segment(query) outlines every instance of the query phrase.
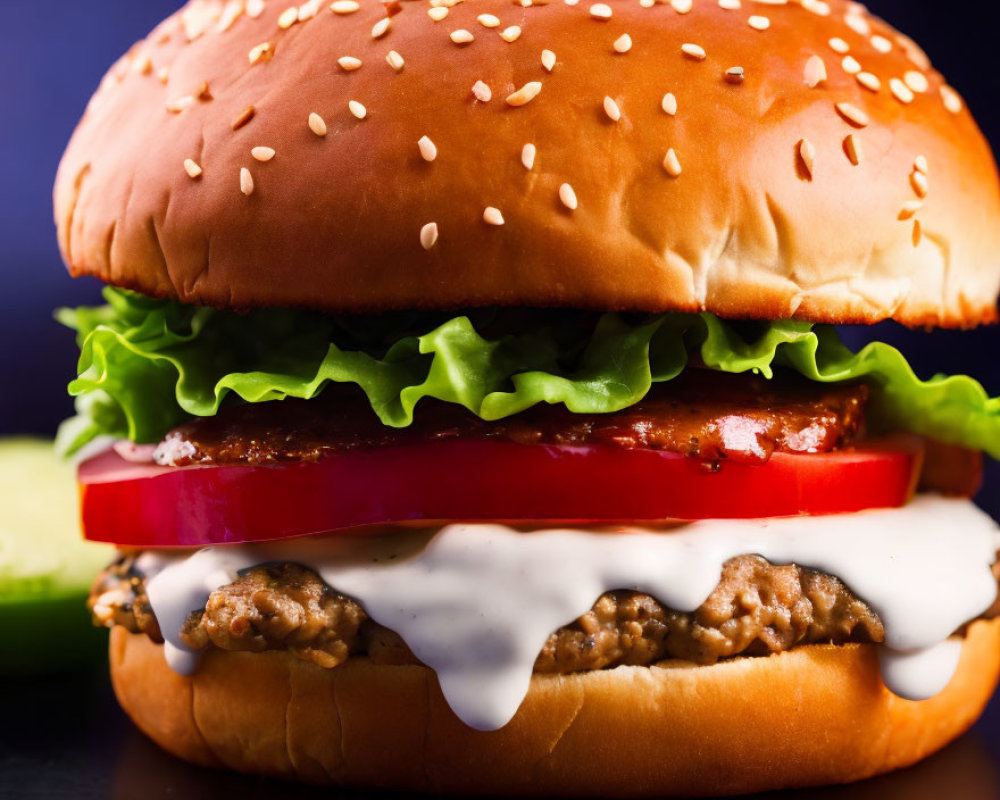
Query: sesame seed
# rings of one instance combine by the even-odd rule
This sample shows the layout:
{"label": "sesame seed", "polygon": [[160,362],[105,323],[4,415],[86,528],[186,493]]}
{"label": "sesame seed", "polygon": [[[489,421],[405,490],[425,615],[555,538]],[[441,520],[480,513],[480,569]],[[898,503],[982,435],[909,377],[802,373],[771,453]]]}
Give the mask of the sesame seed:
{"label": "sesame seed", "polygon": [[870,121],[868,115],[862,110],[853,104],[845,102],[835,104],[836,110],[845,120],[854,125],[862,128],[867,126]]}
{"label": "sesame seed", "polygon": [[619,107],[615,100],[608,96],[605,96],[603,102],[603,109],[608,118],[615,122],[621,121],[621,112]]}
{"label": "sesame seed", "polygon": [[912,200],[903,204],[899,213],[898,218],[901,221],[909,220],[923,208],[923,202],[919,200]]}
{"label": "sesame seed", "polygon": [[914,92],[902,81],[897,78],[892,78],[890,81],[890,90],[894,97],[902,103],[907,104],[911,103],[915,98]]}
{"label": "sesame seed", "polygon": [[862,68],[859,62],[852,56],[848,55],[842,61],[842,67],[844,71],[851,75],[856,75],[862,71]]}
{"label": "sesame seed", "polygon": [[928,56],[913,39],[902,34],[897,34],[895,39],[906,55],[917,67],[926,72],[932,70],[932,65]]}
{"label": "sesame seed", "polygon": [[378,39],[385,35],[389,30],[391,26],[391,17],[384,17],[373,26],[371,30],[371,37],[374,39]]}
{"label": "sesame seed", "polygon": [[859,13],[849,13],[845,17],[845,23],[855,32],[862,36],[869,36],[871,33],[871,27],[865,18]]}
{"label": "sesame seed", "polygon": [[677,112],[678,108],[677,100],[674,94],[668,92],[663,97],[661,101],[661,109],[667,114],[671,116],[675,116]]}
{"label": "sesame seed", "polygon": [[332,12],[339,15],[344,15],[357,12],[360,8],[360,4],[354,0],[335,0],[330,7]]}
{"label": "sesame seed", "polygon": [[471,90],[476,99],[482,102],[489,102],[492,97],[492,92],[490,87],[481,80],[477,80]]}
{"label": "sesame seed", "polygon": [[861,72],[856,75],[857,81],[865,88],[876,93],[880,91],[881,87],[881,81],[877,76],[869,72]]}
{"label": "sesame seed", "polygon": [[418,140],[418,146],[421,157],[428,162],[433,162],[437,156],[437,147],[429,137],[425,135]]}
{"label": "sesame seed", "polygon": [[499,18],[491,14],[481,14],[477,17],[477,21],[483,26],[489,28],[494,28],[499,26],[500,22]]}
{"label": "sesame seed", "polygon": [[536,156],[536,149],[535,145],[531,143],[528,143],[523,146],[521,153],[521,162],[525,169],[529,171],[532,170]]}
{"label": "sesame seed", "polygon": [[261,15],[265,8],[264,0],[247,0],[245,11],[248,17],[255,19]]}
{"label": "sesame seed", "polygon": [[485,207],[483,214],[483,220],[488,224],[494,226],[502,226],[504,223],[504,219],[500,210],[494,207]]}
{"label": "sesame seed", "polygon": [[240,189],[243,194],[249,197],[254,192],[254,180],[248,168],[244,167],[240,171]]}
{"label": "sesame seed", "polygon": [[250,65],[254,65],[262,61],[269,60],[273,54],[273,45],[269,42],[264,42],[256,46],[249,51],[248,57]]}
{"label": "sesame seed", "polygon": [[662,163],[663,167],[669,176],[676,178],[682,174],[682,168],[678,157],[674,149],[670,148],[667,152]]}
{"label": "sesame seed", "polygon": [[764,5],[780,6],[787,5],[789,0],[753,0],[759,4]]}
{"label": "sesame seed", "polygon": [[960,113],[963,107],[963,103],[962,99],[954,89],[947,85],[943,85],[940,90],[940,94],[947,110],[952,113],[956,114]]}
{"label": "sesame seed", "polygon": [[367,116],[367,109],[363,104],[355,100],[349,100],[348,106],[350,113],[358,119],[361,120]]}
{"label": "sesame seed", "polygon": [[726,70],[725,75],[726,80],[731,83],[743,83],[745,76],[745,71],[743,67],[739,66],[735,66]]}
{"label": "sesame seed", "polygon": [[202,81],[195,93],[197,99],[204,102],[212,101],[214,99],[207,81]]}
{"label": "sesame seed", "polygon": [[684,43],[681,48],[683,54],[693,59],[700,61],[705,60],[707,54],[703,47],[692,43]]}
{"label": "sesame seed", "polygon": [[254,159],[261,162],[268,162],[274,158],[276,154],[276,152],[273,148],[265,146],[258,146],[251,149],[251,154]]}
{"label": "sesame seed", "polygon": [[578,202],[576,194],[572,186],[568,183],[564,183],[559,186],[558,195],[560,200],[565,207],[570,210],[576,210],[578,207]]}
{"label": "sesame seed", "polygon": [[157,72],[157,78],[160,83],[166,85],[169,79],[169,68],[165,66],[160,68]]}
{"label": "sesame seed", "polygon": [[232,130],[235,131],[247,124],[254,117],[256,112],[255,107],[251,105],[244,109],[231,123]]}
{"label": "sesame seed", "polygon": [[814,145],[806,139],[802,139],[798,144],[798,154],[810,180],[812,179],[814,172],[816,154],[816,150]]}
{"label": "sesame seed", "polygon": [[519,89],[506,97],[506,103],[511,106],[518,107],[525,105],[535,98],[540,93],[542,86],[541,82],[529,82]]}
{"label": "sesame seed", "polygon": [[298,8],[293,6],[285,9],[279,16],[278,21],[279,28],[283,30],[289,28],[298,22]]}
{"label": "sesame seed", "polygon": [[608,5],[603,3],[599,3],[591,6],[589,10],[591,17],[601,20],[609,20],[612,16],[612,8]]}
{"label": "sesame seed", "polygon": [[828,42],[829,46],[837,53],[841,55],[847,54],[850,49],[850,45],[843,39],[839,37],[833,37]]}
{"label": "sesame seed", "polygon": [[820,16],[829,16],[831,12],[831,6],[824,0],[802,0],[801,5],[807,10]]}
{"label": "sesame seed", "polygon": [[656,4],[656,0],[639,0],[640,7],[645,8],[653,8]]}
{"label": "sesame seed", "polygon": [[870,42],[874,49],[879,52],[885,54],[891,52],[893,46],[890,40],[883,36],[879,35],[871,36]]}
{"label": "sesame seed", "polygon": [[195,97],[191,95],[186,95],[167,102],[166,107],[168,112],[177,114],[182,112],[193,106],[197,102]]}
{"label": "sesame seed", "polygon": [[429,222],[422,226],[419,236],[420,243],[423,249],[428,250],[434,247],[438,239],[439,234],[438,227],[436,222]]}
{"label": "sesame seed", "polygon": [[917,196],[922,199],[927,196],[929,188],[927,175],[916,170],[910,174],[910,179],[912,187]]}
{"label": "sesame seed", "polygon": [[472,33],[465,29],[457,29],[449,34],[451,40],[456,44],[463,45],[468,44],[474,41],[474,37]]}
{"label": "sesame seed", "polygon": [[677,13],[683,15],[691,12],[693,5],[693,0],[670,0],[670,4]]}
{"label": "sesame seed", "polygon": [[521,34],[521,28],[518,26],[511,26],[500,32],[500,36],[505,42],[511,43],[517,40]]}
{"label": "sesame seed", "polygon": [[303,22],[316,16],[319,12],[321,5],[321,0],[309,0],[298,8],[298,21]]}
{"label": "sesame seed", "polygon": [[925,175],[929,174],[929,166],[928,159],[922,155],[918,155],[914,161],[914,169]]}
{"label": "sesame seed", "polygon": [[811,88],[815,88],[827,80],[827,72],[824,60],[819,55],[813,55],[806,62],[804,73],[805,84]]}
{"label": "sesame seed", "polygon": [[928,91],[929,87],[929,82],[926,76],[921,72],[914,70],[910,70],[905,73],[904,78],[905,83],[914,93],[924,93]]}
{"label": "sesame seed", "polygon": [[312,112],[308,118],[308,125],[311,131],[316,135],[320,137],[326,136],[328,129],[325,121],[318,113]]}
{"label": "sesame seed", "polygon": [[722,9],[727,10],[739,10],[741,7],[741,0],[718,0],[718,4]]}
{"label": "sesame seed", "polygon": [[184,168],[188,176],[192,179],[196,179],[201,176],[203,172],[202,167],[193,160],[194,159],[186,158],[183,163]]}
{"label": "sesame seed", "polygon": [[440,22],[448,16],[449,8],[445,6],[438,6],[436,7],[431,7],[427,12],[431,19],[436,22]]}
{"label": "sesame seed", "polygon": [[769,18],[765,16],[756,15],[749,17],[748,24],[754,29],[760,31],[766,31],[770,26],[771,22]]}
{"label": "sesame seed", "polygon": [[914,247],[918,247],[922,240],[922,225],[919,219],[915,219],[913,226],[912,239]]}
{"label": "sesame seed", "polygon": [[854,134],[850,134],[845,138],[843,143],[845,152],[853,165],[858,166],[861,162],[863,156],[860,141]]}
{"label": "sesame seed", "polygon": [[153,64],[150,56],[146,55],[135,62],[132,69],[138,74],[147,75],[152,72]]}
{"label": "sesame seed", "polygon": [[346,71],[352,71],[362,67],[362,61],[355,57],[345,56],[338,59],[339,66]]}
{"label": "sesame seed", "polygon": [[544,49],[541,54],[541,63],[544,69],[548,72],[552,72],[556,63],[556,55],[552,50]]}
{"label": "sesame seed", "polygon": [[613,46],[614,51],[620,54],[627,53],[632,47],[633,43],[630,34],[624,34],[614,41]]}
{"label": "sesame seed", "polygon": [[390,67],[396,71],[400,71],[403,67],[405,63],[403,58],[396,50],[390,50],[386,56],[386,61],[390,66]]}

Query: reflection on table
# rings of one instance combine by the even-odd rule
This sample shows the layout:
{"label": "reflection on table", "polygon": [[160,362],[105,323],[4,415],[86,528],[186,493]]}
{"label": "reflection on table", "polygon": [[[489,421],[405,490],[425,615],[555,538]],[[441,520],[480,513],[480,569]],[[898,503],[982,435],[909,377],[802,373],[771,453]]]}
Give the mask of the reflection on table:
{"label": "reflection on table", "polygon": [[[80,800],[112,798],[118,800],[183,798],[191,800],[236,796],[249,800],[316,798],[354,800],[396,797],[401,795],[342,791],[297,785],[192,766],[165,754],[133,727],[115,703],[103,664],[89,673],[13,678],[0,682],[0,705],[7,723],[0,727],[0,797],[70,797]],[[976,728],[940,753],[907,770],[853,785],[755,795],[755,800],[937,800],[945,796],[969,800],[994,800],[1000,796],[1000,699],[995,699]]]}

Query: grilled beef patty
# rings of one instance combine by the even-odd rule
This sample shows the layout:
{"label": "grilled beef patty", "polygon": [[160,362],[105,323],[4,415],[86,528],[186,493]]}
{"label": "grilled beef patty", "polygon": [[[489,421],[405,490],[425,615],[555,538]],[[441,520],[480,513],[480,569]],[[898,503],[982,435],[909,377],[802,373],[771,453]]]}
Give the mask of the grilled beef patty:
{"label": "grilled beef patty", "polygon": [[227,406],[216,416],[193,419],[170,432],[156,449],[155,460],[162,465],[257,465],[293,461],[314,461],[333,453],[442,440],[501,440],[524,444],[593,445],[671,451],[705,461],[728,459],[757,463],[767,462],[773,452],[810,453],[827,452],[849,445],[863,434],[864,411],[870,390],[864,384],[824,385],[787,372],[768,380],[751,374],[727,374],[704,369],[687,369],[679,378],[655,386],[640,403],[613,414],[575,414],[560,406],[539,405],[509,418],[488,422],[452,405],[430,402],[422,404],[412,426],[401,429],[387,427],[378,420],[364,396],[350,386],[330,386],[316,398]]}
{"label": "grilled beef patty", "polygon": [[[649,665],[672,657],[706,665],[731,657],[765,655],[812,643],[882,642],[885,629],[875,612],[833,576],[792,565],[776,567],[759,556],[747,555],[727,560],[718,585],[704,603],[691,614],[667,608],[650,596],[630,590],[604,593],[586,615],[552,633],[535,662],[535,672],[564,673],[626,665]],[[249,651],[284,650],[325,667],[335,667],[354,655],[366,655],[377,663],[401,664],[418,662],[398,635],[372,621],[357,602],[331,589],[315,572],[292,563],[255,567],[211,594],[205,608],[190,613],[181,636],[190,647]],[[97,623],[110,626],[117,624],[163,641],[133,558],[124,557],[99,576],[89,602]]]}

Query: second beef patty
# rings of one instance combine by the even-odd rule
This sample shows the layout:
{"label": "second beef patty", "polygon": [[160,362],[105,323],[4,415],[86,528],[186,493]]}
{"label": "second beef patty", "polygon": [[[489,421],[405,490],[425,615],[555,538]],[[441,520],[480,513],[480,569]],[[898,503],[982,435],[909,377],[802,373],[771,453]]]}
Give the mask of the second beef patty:
{"label": "second beef patty", "polygon": [[[707,666],[727,657],[767,655],[810,643],[882,642],[884,627],[876,614],[835,577],[793,565],[776,567],[759,556],[745,555],[726,561],[718,586],[692,614],[669,609],[650,596],[631,591],[605,592],[586,615],[550,634],[535,663],[535,673],[566,673],[625,665],[649,665],[665,659],[681,659]],[[304,659],[332,669],[354,655],[365,655],[380,664],[418,663],[399,635],[372,621],[357,602],[333,590],[315,572],[294,563],[255,567],[211,594],[205,608],[190,613],[181,637],[189,647],[248,651],[287,650]],[[134,559],[124,558],[99,576],[89,602],[98,624],[121,625],[162,642],[160,631],[146,595],[143,576],[136,571]]]}

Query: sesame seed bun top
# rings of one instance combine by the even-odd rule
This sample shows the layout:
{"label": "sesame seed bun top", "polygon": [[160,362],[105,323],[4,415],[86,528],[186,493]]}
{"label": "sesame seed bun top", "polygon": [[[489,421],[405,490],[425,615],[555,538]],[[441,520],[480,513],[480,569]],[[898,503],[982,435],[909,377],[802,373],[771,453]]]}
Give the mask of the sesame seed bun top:
{"label": "sesame seed bun top", "polygon": [[871,323],[888,317],[910,325],[968,326],[993,319],[1000,276],[1000,192],[991,151],[961,100],[913,42],[844,0],[627,0],[606,3],[473,0],[305,2],[194,0],[116,62],[91,102],[61,163],[54,193],[60,245],[71,270],[152,295],[233,308],[280,304],[341,312],[496,305],[567,306],[617,310],[709,310],[724,316]]}

